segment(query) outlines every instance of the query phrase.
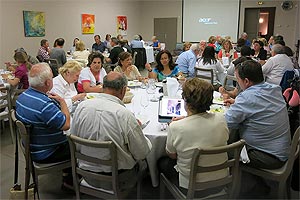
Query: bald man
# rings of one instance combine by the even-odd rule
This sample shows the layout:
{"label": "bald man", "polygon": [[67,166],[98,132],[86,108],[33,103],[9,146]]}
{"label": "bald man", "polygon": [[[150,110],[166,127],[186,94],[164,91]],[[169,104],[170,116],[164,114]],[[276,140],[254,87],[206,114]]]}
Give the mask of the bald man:
{"label": "bald man", "polygon": [[[94,140],[105,141],[113,141],[117,147],[118,166],[120,177],[120,187],[127,188],[131,187],[135,185],[137,174],[137,161],[144,159],[150,151],[151,145],[148,140],[143,134],[141,126],[140,126],[132,113],[127,109],[122,101],[126,91],[127,81],[126,77],[122,74],[118,72],[111,72],[103,78],[103,93],[99,94],[97,98],[93,99],[89,99],[79,104],[74,114],[71,129],[71,133],[79,137],[87,139],[93,138]],[[85,163],[79,161],[79,167],[85,170],[93,171],[102,174],[111,174],[111,169],[103,166],[96,166]],[[106,152],[96,151],[90,148],[81,147],[81,151],[91,156],[102,158],[106,156]],[[89,184],[95,187],[100,187],[106,189],[111,189],[109,185],[105,184],[93,179],[85,179]],[[131,176],[130,180],[127,179]]]}

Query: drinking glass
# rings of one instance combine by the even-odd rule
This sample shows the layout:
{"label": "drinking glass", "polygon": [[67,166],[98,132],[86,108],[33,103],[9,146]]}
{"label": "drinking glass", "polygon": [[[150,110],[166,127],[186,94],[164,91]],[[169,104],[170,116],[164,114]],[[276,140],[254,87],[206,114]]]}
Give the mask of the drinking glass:
{"label": "drinking glass", "polygon": [[145,93],[145,94],[141,96],[140,103],[143,108],[144,111],[144,113],[146,108],[149,104],[149,97],[147,93]]}
{"label": "drinking glass", "polygon": [[148,94],[152,94],[152,96],[150,100],[150,101],[154,102],[158,101],[155,95],[156,91],[156,89],[155,80],[153,79],[149,79],[147,84],[146,86],[146,90]]}

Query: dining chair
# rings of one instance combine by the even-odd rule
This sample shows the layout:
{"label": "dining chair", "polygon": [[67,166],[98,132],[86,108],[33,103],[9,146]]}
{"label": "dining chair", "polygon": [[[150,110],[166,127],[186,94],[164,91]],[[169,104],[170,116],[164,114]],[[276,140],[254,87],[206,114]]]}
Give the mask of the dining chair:
{"label": "dining chair", "polygon": [[[235,81],[236,83],[237,84],[238,84],[237,81],[237,78],[234,76],[230,75],[226,75],[224,80],[223,87],[227,90],[234,90],[235,86],[234,88],[233,81]],[[228,83],[229,82],[231,83]]]}
{"label": "dining chair", "polygon": [[59,76],[58,75],[58,70],[60,66],[57,60],[58,59],[49,59],[47,60],[53,73],[53,77]]}
{"label": "dining chair", "polygon": [[9,125],[11,137],[12,142],[14,143],[14,135],[15,135],[13,127],[13,123],[9,112],[11,108],[11,103],[10,88],[6,87],[1,87],[0,106],[0,117],[1,125],[0,130],[2,133],[2,127],[4,132],[5,128],[5,125],[4,120],[7,119],[8,119],[9,123]]}
{"label": "dining chair", "polygon": [[[236,142],[225,146],[196,149],[195,149],[192,157],[190,173],[189,178],[189,184],[188,189],[185,195],[176,185],[166,178],[162,172],[160,175],[160,198],[164,199],[165,188],[166,186],[173,196],[177,199],[192,199],[197,198],[196,193],[209,189],[216,188],[224,187],[223,190],[216,194],[212,194],[204,198],[220,198],[234,199],[238,195],[240,182],[240,176],[239,163],[240,153],[245,143],[244,139]],[[202,156],[221,154],[222,153],[233,153],[233,157],[227,159],[224,163],[207,166],[200,166],[198,163]],[[228,174],[226,177],[215,180],[211,180],[206,182],[197,182],[197,175],[201,173],[215,172],[223,169],[228,169]]]}
{"label": "dining chair", "polygon": [[213,69],[203,68],[199,67],[195,67],[194,69],[195,77],[211,82],[212,86],[213,84],[214,76]]}
{"label": "dining chair", "polygon": [[134,51],[132,54],[132,65],[135,65],[135,61],[137,53],[137,51]]}
{"label": "dining chair", "polygon": [[256,168],[248,166],[245,164],[241,165],[241,170],[263,178],[266,179],[272,180],[278,182],[277,198],[282,199],[288,197],[289,200],[290,198],[291,174],[293,168],[294,162],[298,157],[299,156],[300,128],[300,127],[298,127],[294,134],[291,145],[290,152],[288,158],[288,159],[285,164],[281,168],[277,169],[270,169]]}
{"label": "dining chair", "polygon": [[31,128],[33,128],[29,125],[24,125],[24,123],[17,119],[15,114],[15,110],[11,109],[13,110],[10,111],[12,119],[16,126],[18,137],[18,142],[21,149],[24,155],[26,164],[25,165],[25,199],[27,199],[28,194],[28,190],[30,179],[30,174],[31,172],[33,178],[33,182],[35,186],[35,189],[39,200],[39,193],[38,176],[41,175],[46,174],[50,174],[54,172],[61,171],[64,169],[71,167],[71,161],[69,160],[64,161],[60,162],[43,164],[32,161],[30,150],[30,136]]}
{"label": "dining chair", "polygon": [[[76,199],[80,199],[80,193],[82,193],[105,199],[119,199],[123,197],[127,196],[131,188],[128,190],[121,190],[119,186],[118,160],[117,159],[117,148],[115,144],[111,141],[100,141],[90,140],[78,137],[74,135],[67,135],[70,146],[72,167],[73,183],[75,189],[76,195]],[[104,166],[111,168],[111,174],[102,174],[79,168],[77,164],[78,160],[91,163],[92,164]],[[109,152],[108,159],[102,159],[94,157],[84,154],[80,151],[81,147],[79,146],[85,146],[97,149],[100,151],[105,151]],[[112,189],[111,190],[90,186],[83,178],[92,178],[102,183],[106,183],[110,185]],[[142,174],[140,170],[138,175],[137,192],[137,199],[140,199],[141,182]],[[129,179],[133,177],[128,177]]]}
{"label": "dining chair", "polygon": [[132,48],[133,55],[135,53],[133,52],[137,52],[134,62],[135,62],[135,66],[140,70],[145,68],[145,65],[147,61],[146,51],[145,48]]}

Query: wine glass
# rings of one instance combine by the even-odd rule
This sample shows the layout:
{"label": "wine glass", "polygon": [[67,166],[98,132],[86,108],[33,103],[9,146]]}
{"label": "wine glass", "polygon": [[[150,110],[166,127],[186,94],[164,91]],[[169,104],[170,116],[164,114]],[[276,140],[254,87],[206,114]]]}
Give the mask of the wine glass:
{"label": "wine glass", "polygon": [[145,93],[145,94],[141,96],[140,103],[143,108],[144,108],[144,113],[146,108],[149,104],[149,97],[147,93]]}
{"label": "wine glass", "polygon": [[156,91],[156,89],[155,80],[153,79],[149,79],[146,87],[146,90],[148,94],[153,94],[150,100],[150,101],[154,102],[158,101],[155,95]]}

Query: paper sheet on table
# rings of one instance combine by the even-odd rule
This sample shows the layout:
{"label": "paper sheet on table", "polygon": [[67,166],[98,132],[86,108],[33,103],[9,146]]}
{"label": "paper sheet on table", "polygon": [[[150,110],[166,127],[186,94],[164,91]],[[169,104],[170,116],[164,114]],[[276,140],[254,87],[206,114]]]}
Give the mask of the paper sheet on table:
{"label": "paper sheet on table", "polygon": [[230,62],[229,64],[229,58],[227,57],[222,57],[222,62],[224,66],[229,66]]}
{"label": "paper sheet on table", "polygon": [[246,146],[244,146],[241,151],[240,156],[240,161],[242,161],[244,163],[249,163],[250,161],[249,157],[248,156],[247,151],[245,147]]}

